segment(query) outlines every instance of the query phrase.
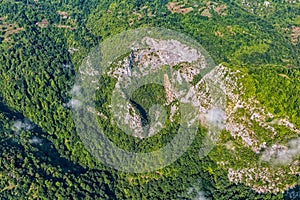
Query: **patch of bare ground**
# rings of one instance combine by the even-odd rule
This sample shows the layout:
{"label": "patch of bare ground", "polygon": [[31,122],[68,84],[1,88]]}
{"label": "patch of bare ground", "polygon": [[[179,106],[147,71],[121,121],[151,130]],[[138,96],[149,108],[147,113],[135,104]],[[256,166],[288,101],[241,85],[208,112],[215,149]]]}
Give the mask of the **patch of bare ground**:
{"label": "patch of bare ground", "polygon": [[75,30],[76,28],[66,25],[54,25],[58,28],[68,29],[71,30]]}
{"label": "patch of bare ground", "polygon": [[133,9],[132,15],[133,17],[128,20],[129,27],[130,26],[131,26],[136,22],[140,21],[144,16],[143,14],[139,12],[135,9]]}
{"label": "patch of bare ground", "polygon": [[16,28],[12,30],[6,30],[8,31],[4,34],[4,38],[8,39],[9,36],[17,33],[21,31],[22,31],[26,30],[22,27],[17,27],[19,28]]}
{"label": "patch of bare ground", "polygon": [[223,37],[225,35],[221,32],[217,31],[214,33],[214,35],[219,37]]}
{"label": "patch of bare ground", "polygon": [[77,48],[71,47],[68,49],[68,53],[69,51],[72,55],[75,51],[76,52],[80,50]]}
{"label": "patch of bare ground", "polygon": [[171,88],[171,84],[169,78],[167,74],[164,74],[164,84],[165,92],[167,99],[167,104],[171,104],[169,103],[173,102],[174,98],[173,93]]}
{"label": "patch of bare ground", "polygon": [[49,25],[49,21],[47,19],[43,19],[41,22],[37,22],[36,25],[37,26],[41,28],[47,28]]}
{"label": "patch of bare ground", "polygon": [[233,30],[232,26],[227,26],[228,31],[233,35],[237,35],[236,34]]}
{"label": "patch of bare ground", "polygon": [[208,1],[207,3],[206,1],[206,6],[200,8],[198,11],[200,11],[202,16],[207,16],[205,17],[211,18],[212,16],[211,10],[212,12],[212,10],[216,12],[217,14],[221,16],[225,16],[227,13],[227,8],[226,4],[219,4],[215,2]]}
{"label": "patch of bare ground", "polygon": [[295,44],[297,43],[298,39],[300,36],[300,27],[294,26],[292,28],[292,36],[291,34],[292,43]]}
{"label": "patch of bare ground", "polygon": [[142,19],[146,17],[147,18],[151,18],[156,16],[155,13],[155,11],[151,10],[152,9],[148,6],[143,6],[142,8],[138,9],[133,9],[132,13],[128,13],[133,17],[129,18],[128,22],[129,26],[131,26],[135,23],[140,21]]}
{"label": "patch of bare ground", "polygon": [[290,79],[289,76],[288,76],[285,74],[279,74],[280,77],[281,75],[281,77]]}
{"label": "patch of bare ground", "polygon": [[[276,194],[294,187],[296,185],[294,184],[291,185],[286,182],[288,182],[285,177],[286,172],[281,168],[277,169],[276,174],[272,169],[268,168],[264,168],[257,166],[252,166],[245,168],[236,170],[236,169],[229,168],[228,171],[228,179],[236,184],[243,182],[246,185],[253,188],[256,192],[261,193],[265,193],[269,192],[274,193]],[[299,168],[298,164],[300,162],[296,161],[294,162],[289,167],[289,174],[298,174]],[[258,184],[256,183],[260,183],[260,185]]]}
{"label": "patch of bare ground", "polygon": [[4,17],[0,17],[0,21],[3,21],[7,19],[7,16],[2,16]]}
{"label": "patch of bare ground", "polygon": [[0,18],[0,30],[4,32],[5,33],[1,36],[3,37],[5,41],[10,41],[9,35],[10,36],[17,33],[21,31],[22,31],[26,30],[22,27],[17,27],[19,26],[15,23],[10,24],[6,22],[3,21],[7,19],[7,16],[5,16]]}
{"label": "patch of bare ground", "polygon": [[181,4],[178,2],[169,2],[171,3],[167,4],[167,7],[169,11],[173,13],[177,13],[186,14],[194,10],[193,7],[189,7],[185,8],[185,4]]}
{"label": "patch of bare ground", "polygon": [[63,19],[67,19],[69,16],[67,12],[63,11],[57,11],[57,12]]}
{"label": "patch of bare ground", "polygon": [[225,4],[221,4],[221,5],[216,6],[218,7],[213,7],[214,11],[218,13],[218,15],[220,15],[225,16],[226,14],[225,10],[226,11],[227,10],[227,6]]}
{"label": "patch of bare ground", "polygon": [[134,9],[132,14],[137,16],[138,20],[142,19],[143,17],[143,15],[142,14],[137,12],[136,9]]}
{"label": "patch of bare ground", "polygon": [[206,10],[205,8],[201,14],[203,16],[210,18],[212,17],[212,15],[209,10],[209,9],[206,8]]}

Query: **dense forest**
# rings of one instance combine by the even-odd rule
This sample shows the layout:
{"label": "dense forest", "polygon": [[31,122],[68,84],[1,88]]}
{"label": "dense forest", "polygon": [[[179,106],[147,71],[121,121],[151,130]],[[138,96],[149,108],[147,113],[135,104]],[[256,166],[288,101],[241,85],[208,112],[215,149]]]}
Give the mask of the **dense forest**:
{"label": "dense forest", "polygon": [[[258,193],[246,184],[229,181],[226,167],[220,167],[217,162],[228,159],[237,167],[251,165],[259,160],[259,156],[243,147],[239,149],[244,160],[234,159],[220,144],[207,157],[200,158],[201,139],[205,131],[202,126],[197,133],[197,138],[184,155],[170,165],[157,171],[144,173],[129,173],[116,170],[101,163],[88,152],[77,134],[69,103],[71,99],[70,91],[75,83],[76,75],[83,60],[93,48],[106,39],[123,31],[143,27],[163,27],[181,32],[197,40],[209,53],[216,63],[221,63],[232,70],[239,70],[245,78],[241,78],[246,92],[242,97],[246,99],[254,96],[269,112],[278,117],[287,117],[299,130],[300,126],[300,2],[293,3],[271,0],[269,8],[263,1],[233,1],[229,0],[203,1],[178,1],[182,8],[186,8],[183,13],[170,9],[168,0],[136,0],[132,1],[118,0],[52,0],[2,0],[0,10],[0,136],[1,143],[0,158],[0,199],[7,199],[202,199],[296,199],[300,192],[298,187],[276,193]],[[140,142],[135,138],[122,133],[106,120],[98,122],[109,131],[108,138],[123,149],[139,152],[148,152],[163,147],[175,135],[178,124],[171,124],[159,134]],[[150,85],[135,92],[133,100],[147,99],[139,104],[148,109],[149,104],[159,103],[165,98],[162,94],[163,89],[156,85]],[[99,101],[98,109],[107,112],[106,102],[110,100],[110,92],[116,81],[107,77],[103,77],[96,97]],[[277,128],[281,132],[272,139],[255,123],[254,130],[270,144],[276,140],[286,142],[297,135],[284,128]],[[300,184],[297,175],[285,176],[287,184]],[[229,133],[223,130],[220,143],[232,139]],[[156,91],[152,100],[148,91]],[[240,116],[247,114],[241,109]]]}

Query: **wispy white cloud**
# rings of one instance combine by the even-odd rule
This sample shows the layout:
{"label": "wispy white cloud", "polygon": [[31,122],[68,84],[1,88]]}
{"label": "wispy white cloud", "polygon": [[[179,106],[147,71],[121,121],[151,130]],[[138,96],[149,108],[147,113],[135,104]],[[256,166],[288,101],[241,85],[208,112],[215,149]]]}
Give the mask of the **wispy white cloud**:
{"label": "wispy white cloud", "polygon": [[217,108],[213,108],[209,110],[208,111],[206,115],[206,121],[211,125],[217,127],[217,128],[222,130],[223,129],[224,129],[225,118],[226,116],[225,112],[221,109]]}
{"label": "wispy white cloud", "polygon": [[77,96],[75,95],[80,95],[81,90],[81,86],[75,84],[70,91],[70,94],[74,95]]}
{"label": "wispy white cloud", "polygon": [[11,127],[13,131],[20,132],[18,131],[25,130],[30,130],[35,127],[34,126],[33,124],[28,121],[30,120],[25,119],[22,121],[23,120],[18,120],[14,121],[12,127]]}
{"label": "wispy white cloud", "polygon": [[83,103],[79,100],[75,99],[71,99],[68,103],[64,103],[63,106],[69,108],[77,108],[81,106],[82,104]]}
{"label": "wispy white cloud", "polygon": [[195,200],[207,200],[206,196],[205,198],[205,193],[202,191],[200,191],[200,193],[199,191]]}
{"label": "wispy white cloud", "polygon": [[35,136],[28,141],[32,144],[40,144],[41,146],[42,142],[42,139],[39,138]]}
{"label": "wispy white cloud", "polygon": [[287,145],[288,146],[280,145],[274,145],[263,152],[261,159],[263,161],[272,163],[276,165],[287,165],[291,163],[296,156],[300,155],[300,138],[295,138],[297,139],[290,140]]}

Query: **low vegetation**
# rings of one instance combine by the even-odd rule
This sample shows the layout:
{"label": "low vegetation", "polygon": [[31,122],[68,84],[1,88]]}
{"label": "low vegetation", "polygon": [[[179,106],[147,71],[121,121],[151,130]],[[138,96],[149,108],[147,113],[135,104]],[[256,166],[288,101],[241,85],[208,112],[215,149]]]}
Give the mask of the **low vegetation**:
{"label": "low vegetation", "polygon": [[[243,1],[175,1],[153,0],[149,1],[85,0],[48,1],[44,0],[3,0],[0,9],[0,132],[0,199],[7,199],[187,199],[191,199],[204,196],[209,199],[281,199],[295,193],[299,168],[299,155],[292,153],[294,140],[299,137],[300,121],[299,92],[300,88],[299,59],[299,2],[291,3],[272,1],[267,5],[253,0]],[[74,88],[75,76],[82,61],[98,43],[122,31],[146,26],[168,28],[182,32],[198,41],[209,53],[214,60],[237,87],[233,92],[229,103],[240,102],[241,106],[230,119],[242,129],[236,132],[228,126],[222,133],[218,143],[208,156],[200,158],[201,141],[207,130],[203,127],[199,127],[198,138],[184,155],[174,163],[162,169],[152,172],[139,174],[120,172],[102,164],[87,151],[76,132],[70,107],[76,103],[71,101],[70,91]],[[150,151],[160,148],[169,142],[176,133],[176,123],[170,123],[163,133],[143,140],[123,134],[110,123],[104,120],[98,120],[109,129],[107,136],[122,148],[137,151]],[[146,100],[157,102],[164,100],[165,89],[156,85],[152,85],[134,93],[136,100],[150,94],[148,90],[157,91],[156,98]],[[115,82],[114,78],[104,77],[99,83],[98,100],[109,101],[110,95],[107,91],[113,87]],[[272,154],[273,148],[292,157],[290,161],[278,166],[278,154]],[[141,101],[140,104],[147,108],[149,101]],[[33,125],[26,129],[25,123]]]}

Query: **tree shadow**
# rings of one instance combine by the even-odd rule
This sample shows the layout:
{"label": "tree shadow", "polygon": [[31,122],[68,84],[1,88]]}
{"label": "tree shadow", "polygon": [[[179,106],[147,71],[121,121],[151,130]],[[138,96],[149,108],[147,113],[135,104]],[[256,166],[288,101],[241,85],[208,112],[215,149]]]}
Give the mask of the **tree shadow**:
{"label": "tree shadow", "polygon": [[[58,169],[60,169],[63,174],[67,173],[71,173],[75,175],[78,175],[86,172],[87,170],[80,165],[73,162],[61,156],[59,152],[55,149],[53,144],[48,138],[49,134],[43,131],[42,128],[30,121],[29,122],[34,125],[34,129],[33,127],[30,131],[30,136],[34,137],[38,137],[41,141],[38,143],[31,143],[30,145],[35,148],[27,148],[25,149],[23,145],[10,139],[6,140],[5,143],[0,144],[5,145],[20,149],[21,151],[25,151],[27,153],[32,153],[36,159],[40,161],[39,162],[48,164]],[[19,120],[23,121],[27,118],[21,113],[11,109],[0,100],[0,111],[3,115],[12,120]],[[47,174],[42,174],[45,175]]]}

